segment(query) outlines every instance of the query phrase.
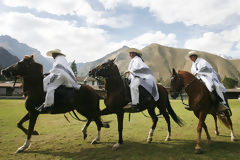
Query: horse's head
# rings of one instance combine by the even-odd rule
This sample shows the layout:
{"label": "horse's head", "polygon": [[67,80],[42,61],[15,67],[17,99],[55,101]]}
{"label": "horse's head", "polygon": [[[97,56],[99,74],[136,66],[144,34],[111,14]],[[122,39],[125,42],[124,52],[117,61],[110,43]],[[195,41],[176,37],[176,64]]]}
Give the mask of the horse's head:
{"label": "horse's head", "polygon": [[170,93],[172,98],[174,98],[174,99],[178,97],[179,93],[180,93],[184,86],[184,84],[183,80],[180,75],[176,73],[175,69],[173,67],[172,73],[170,87]]}
{"label": "horse's head", "polygon": [[107,78],[113,76],[120,73],[119,72],[119,71],[116,64],[114,62],[115,59],[111,59],[113,60],[108,60],[107,62],[100,64],[96,67],[89,71],[89,76],[94,77],[100,77]]}
{"label": "horse's head", "polygon": [[38,64],[37,66],[38,70],[41,70],[41,65],[35,62],[34,59],[33,55],[28,55],[30,56],[26,56],[20,61],[15,64],[12,65],[2,70],[2,74],[6,77],[10,77],[12,76],[16,77],[19,76],[23,77],[29,75],[30,75],[34,72],[36,72],[36,65],[34,64]]}

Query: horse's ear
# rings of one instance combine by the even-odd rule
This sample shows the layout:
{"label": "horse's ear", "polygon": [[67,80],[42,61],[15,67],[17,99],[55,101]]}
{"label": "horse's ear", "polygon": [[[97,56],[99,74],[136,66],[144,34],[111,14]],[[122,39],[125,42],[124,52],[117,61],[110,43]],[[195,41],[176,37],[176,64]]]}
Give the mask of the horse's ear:
{"label": "horse's ear", "polygon": [[173,67],[172,69],[172,74],[175,75],[177,74],[175,69]]}
{"label": "horse's ear", "polygon": [[108,60],[111,61],[113,64],[115,62],[116,58],[112,58],[114,59]]}

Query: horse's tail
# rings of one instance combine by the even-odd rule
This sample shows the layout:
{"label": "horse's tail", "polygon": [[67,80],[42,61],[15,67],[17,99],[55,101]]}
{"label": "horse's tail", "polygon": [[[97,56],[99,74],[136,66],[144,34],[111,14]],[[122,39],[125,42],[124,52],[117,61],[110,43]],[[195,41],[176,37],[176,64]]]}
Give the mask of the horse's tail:
{"label": "horse's tail", "polygon": [[180,127],[184,125],[183,120],[179,117],[178,117],[171,106],[168,96],[168,93],[166,89],[164,88],[165,91],[167,96],[166,101],[166,107],[168,111],[168,112],[172,118]]}

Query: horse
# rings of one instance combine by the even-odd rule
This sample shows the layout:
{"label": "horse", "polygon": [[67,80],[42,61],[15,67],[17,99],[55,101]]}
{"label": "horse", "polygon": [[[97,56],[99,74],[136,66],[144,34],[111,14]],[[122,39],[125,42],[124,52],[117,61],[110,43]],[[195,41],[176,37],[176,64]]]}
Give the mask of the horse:
{"label": "horse", "polygon": [[[123,142],[122,134],[124,113],[126,111],[122,108],[127,105],[128,101],[126,100],[124,83],[117,66],[114,62],[115,58],[104,63],[100,64],[91,70],[89,72],[89,76],[97,78],[99,77],[104,78],[105,82],[105,87],[106,93],[104,98],[104,102],[107,107],[100,111],[101,115],[116,114],[118,122],[118,131],[119,137],[117,143],[113,145],[113,150],[118,149]],[[174,121],[180,126],[184,125],[183,124],[182,120],[178,117],[172,108],[169,101],[168,97],[168,93],[166,89],[162,85],[158,84],[159,100],[155,102],[153,98],[146,90],[144,90],[148,98],[149,94],[151,98],[144,102],[142,101],[141,92],[143,88],[140,88],[140,100],[139,107],[140,111],[147,109],[148,113],[151,117],[153,123],[148,135],[147,142],[151,143],[153,135],[155,129],[158,121],[158,118],[155,112],[155,107],[157,107],[165,119],[167,123],[168,128],[168,132],[167,136],[165,140],[167,141],[171,139],[171,130],[169,113]]]}
{"label": "horse", "polygon": [[210,93],[204,83],[200,80],[190,73],[186,71],[182,71],[180,70],[177,74],[174,68],[173,68],[172,72],[170,88],[170,93],[173,99],[177,98],[182,91],[184,89],[187,94],[189,98],[189,105],[193,111],[195,116],[199,119],[198,125],[197,128],[197,140],[195,148],[195,153],[197,154],[202,153],[201,147],[200,145],[201,139],[201,135],[202,127],[203,127],[206,133],[207,137],[207,143],[210,143],[211,140],[205,121],[207,114],[212,114],[214,118],[215,122],[215,133],[219,135],[218,130],[216,120],[217,122],[217,117],[219,118],[222,123],[228,128],[230,129],[231,133],[231,141],[236,141],[233,130],[232,122],[230,118],[231,114],[227,111],[226,111],[222,114],[216,116],[216,104],[212,99],[210,95]]}
{"label": "horse", "polygon": [[[45,98],[45,94],[43,88],[43,68],[41,64],[35,62],[33,55],[27,55],[20,61],[13,65],[2,70],[2,74],[7,77],[13,76],[18,77],[22,77],[22,82],[23,90],[25,97],[25,106],[28,112],[17,124],[18,128],[20,128],[27,136],[25,143],[15,152],[18,153],[22,152],[27,149],[30,145],[31,135],[38,135],[38,131],[34,131],[34,127],[37,119],[40,113],[36,111],[35,107],[40,105],[44,102]],[[91,122],[91,121],[95,121],[98,130],[97,137],[92,141],[92,145],[96,143],[100,140],[100,135],[101,127],[109,128],[109,123],[103,123],[100,118],[99,96],[94,89],[87,85],[82,85],[78,91],[74,89],[74,93],[71,96],[72,101],[71,105],[66,104],[62,105],[58,103],[57,106],[53,105],[55,109],[54,114],[66,113],[75,110],[82,115],[87,118],[87,122],[82,129],[84,140],[87,136],[87,128]],[[23,123],[27,121],[29,119],[29,124],[28,129],[24,128]],[[67,91],[66,89],[62,91],[64,92]],[[62,97],[66,96],[63,93]]]}

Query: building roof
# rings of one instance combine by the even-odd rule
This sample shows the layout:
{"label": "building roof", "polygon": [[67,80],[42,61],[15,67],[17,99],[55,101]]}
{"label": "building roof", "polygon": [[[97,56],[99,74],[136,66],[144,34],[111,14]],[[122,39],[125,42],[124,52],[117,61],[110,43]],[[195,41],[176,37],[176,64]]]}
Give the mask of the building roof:
{"label": "building roof", "polygon": [[[15,83],[11,82],[3,82],[5,83],[0,83],[0,87],[13,87],[13,84]],[[22,85],[22,83],[17,83],[16,82],[15,87],[21,87]]]}

